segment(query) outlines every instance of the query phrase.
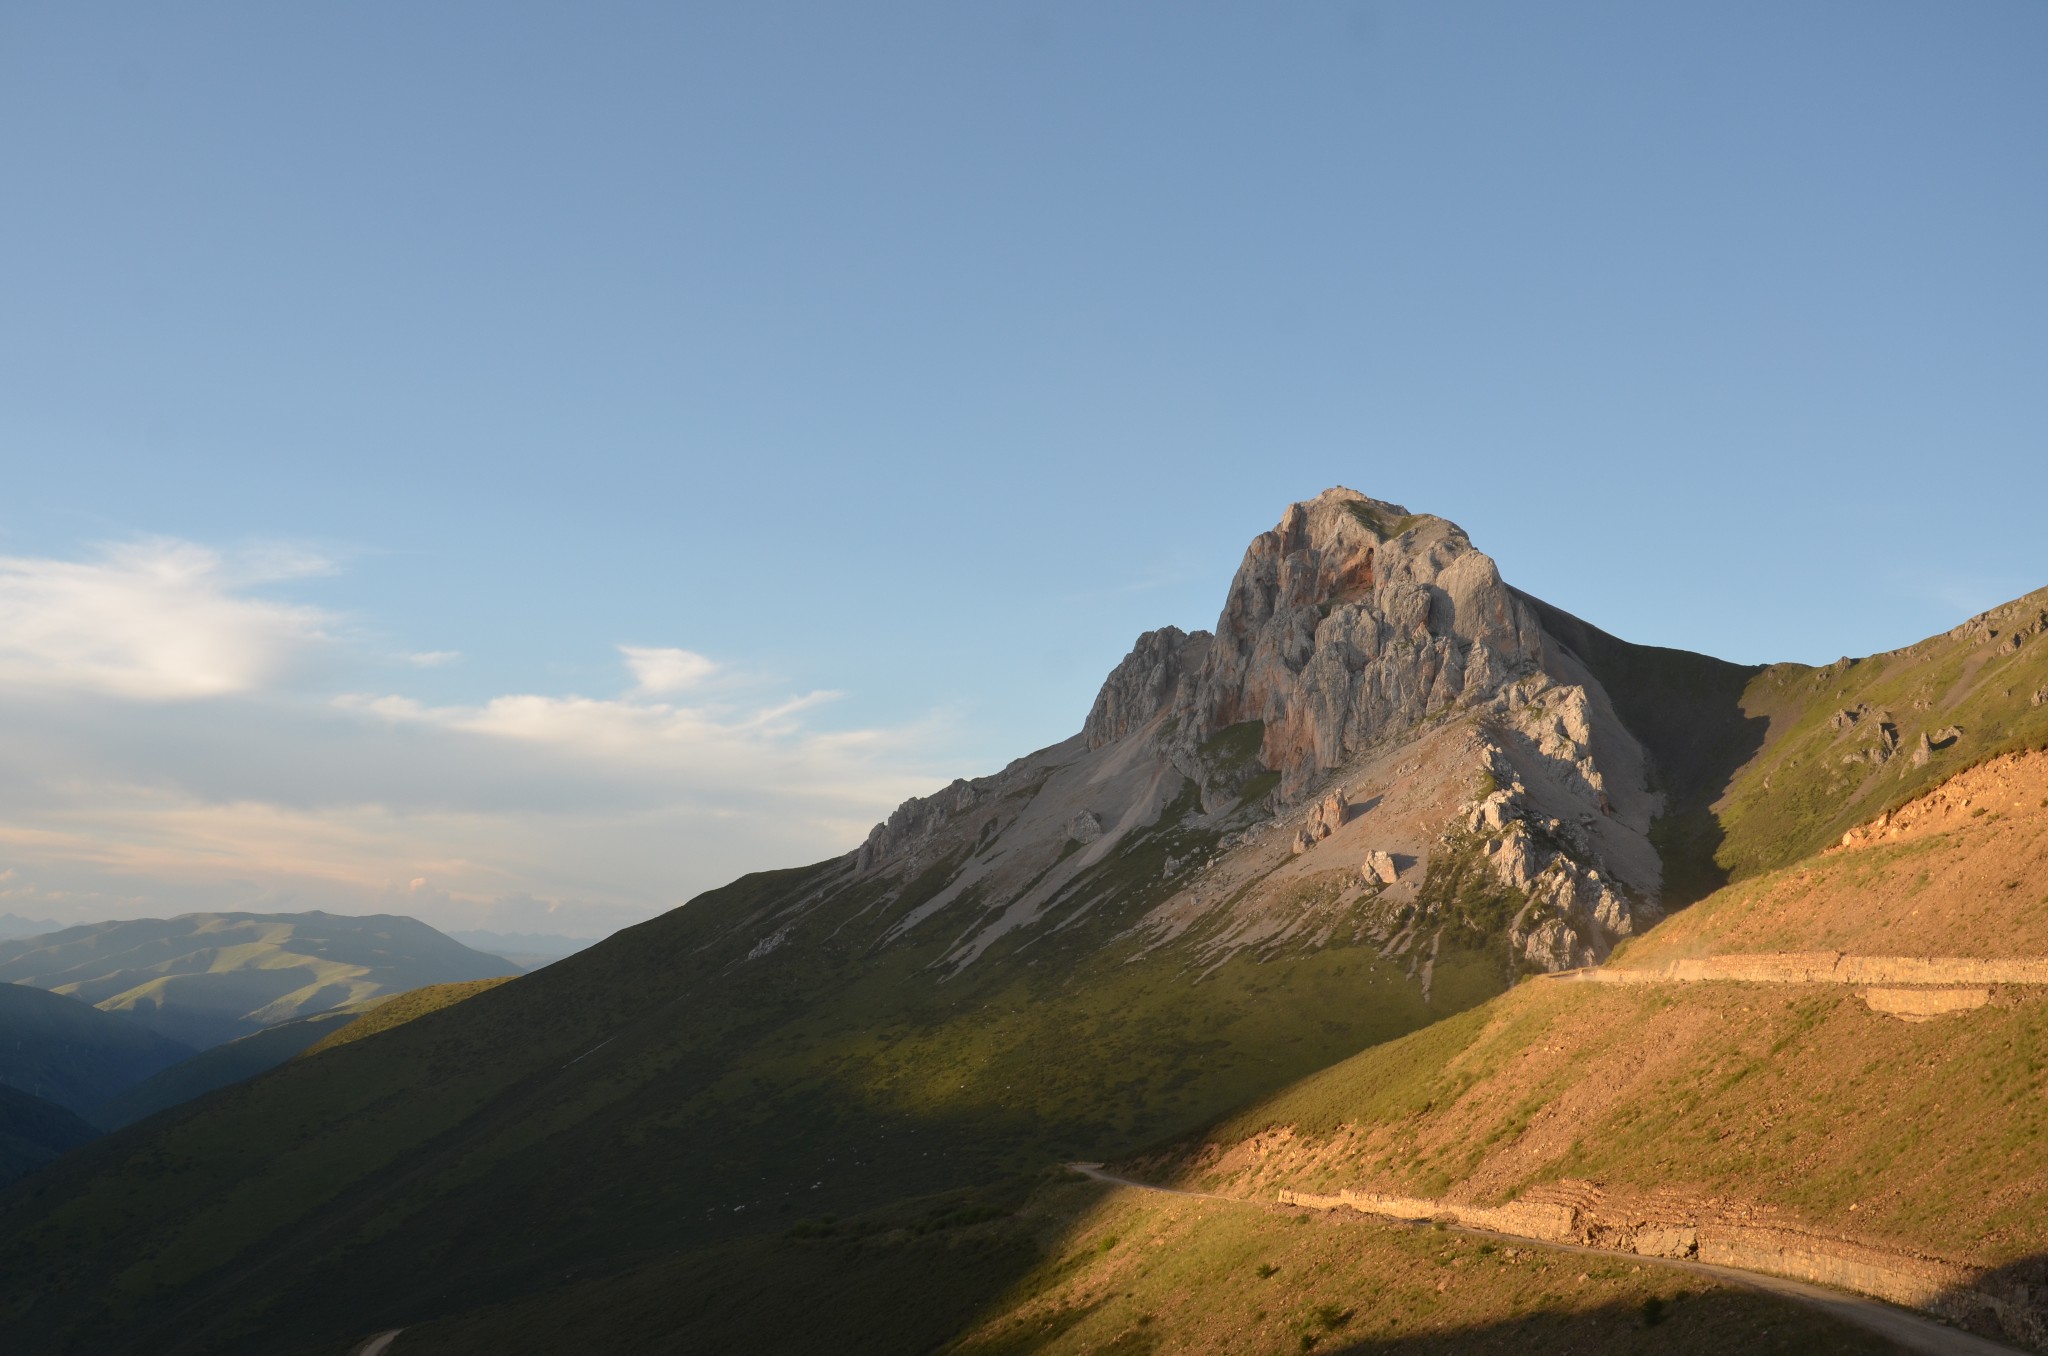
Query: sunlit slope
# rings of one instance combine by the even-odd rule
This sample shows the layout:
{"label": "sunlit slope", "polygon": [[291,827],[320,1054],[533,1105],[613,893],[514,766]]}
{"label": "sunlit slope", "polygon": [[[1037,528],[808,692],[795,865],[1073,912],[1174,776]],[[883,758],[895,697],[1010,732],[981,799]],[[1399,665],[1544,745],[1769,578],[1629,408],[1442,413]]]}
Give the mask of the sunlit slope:
{"label": "sunlit slope", "polygon": [[[268,1349],[286,1335],[337,1336],[523,1292],[540,1279],[652,1250],[781,1227],[806,1212],[856,1209],[1038,1168],[1052,1158],[1124,1152],[1480,997],[1500,983],[1497,967],[1439,968],[1434,1007],[1372,948],[1339,943],[1237,958],[1202,979],[1171,947],[1139,956],[1127,928],[1160,898],[1163,857],[1201,848],[1167,820],[1081,884],[1090,905],[1056,929],[1006,939],[957,976],[934,965],[954,937],[928,928],[882,948],[877,942],[948,879],[945,863],[910,881],[853,876],[846,861],[749,878],[541,971],[395,1029],[309,1057],[104,1142],[0,1204],[0,1273],[11,1280],[0,1315],[58,1349],[160,1351],[164,1323],[198,1324],[192,1350]],[[805,914],[775,951],[748,962],[769,911],[823,887],[828,903]],[[270,1145],[252,1173],[248,1144]]]}
{"label": "sunlit slope", "polygon": [[544,1351],[743,1351],[757,1353],[895,1353],[940,1350],[952,1356],[1010,1356],[1015,1353],[1339,1352],[1438,1356],[1484,1352],[1621,1356],[1649,1350],[1717,1356],[1736,1350],[1797,1356],[1898,1351],[1890,1344],[1782,1300],[1676,1272],[1535,1250],[1355,1217],[1313,1216],[1070,1182],[1042,1185],[1027,1201],[939,1200],[897,1214],[801,1224],[775,1239],[667,1258],[612,1276],[560,1284],[512,1303],[405,1330],[403,1349],[424,1356],[491,1356]]}
{"label": "sunlit slope", "polygon": [[[1961,995],[1978,1007],[1912,1023],[1878,1010],[1889,995],[1846,983],[1611,983],[1562,976],[1528,982],[1487,1004],[1321,1072],[1142,1166],[1186,1184],[1267,1201],[1289,1192],[1419,1199],[1493,1208],[1513,1202],[1578,1211],[1579,1230],[1725,1227],[1758,1230],[1924,1278],[1993,1270],[2027,1294],[2048,1255],[2048,989],[2033,984],[1979,985]],[[2048,752],[1993,758],[1859,828],[1821,855],[1729,887],[1618,949],[1609,969],[1648,978],[1673,961],[1789,952],[1923,958],[2048,959]],[[2048,1306],[2016,1300],[2010,1335],[2034,1334]]]}
{"label": "sunlit slope", "polygon": [[1654,832],[1665,861],[1666,903],[1686,905],[1728,881],[1745,879],[1814,854],[1849,830],[1989,756],[2048,743],[2048,590],[2037,591],[1904,649],[1825,665],[1739,666],[1692,653],[1629,644],[1536,599],[1528,599],[1556,643],[1571,649],[1605,685],[1622,720],[1649,750],[1666,806]]}
{"label": "sunlit slope", "polygon": [[2048,744],[2048,590],[2044,588],[1905,649],[1819,667],[1776,664],[1749,681],[1741,701],[1746,716],[1768,722],[1768,742],[1743,765],[1714,807],[1722,840],[1715,860],[1735,880],[1802,859],[1839,840],[1843,833],[1933,787],[1959,770],[1996,754]]}
{"label": "sunlit slope", "polygon": [[103,1012],[75,999],[26,985],[0,983],[0,1082],[82,1114],[153,1075],[192,1056],[192,1048],[162,1036],[126,1016]]}
{"label": "sunlit slope", "polygon": [[328,1029],[304,1051],[308,1056],[317,1055],[383,1032],[477,996],[510,980],[510,976],[456,983],[433,985],[371,1001],[354,1009],[355,1020]]}
{"label": "sunlit slope", "polygon": [[1279,1190],[1358,1190],[1495,1205],[1558,1184],[1599,1183],[1614,1210],[1686,1217],[1723,1212],[1975,1263],[1998,1265],[2048,1250],[2048,1001],[2032,996],[1918,1024],[1873,1012],[1851,987],[1708,984],[1649,988],[1549,980],[1528,983],[1490,1004],[1338,1065],[1226,1121],[1179,1165],[1192,1183],[1270,1198]]}
{"label": "sunlit slope", "polygon": [[430,984],[478,979],[509,973],[514,969],[499,958],[469,949],[415,919],[392,915],[346,916],[314,912],[299,914],[198,914],[93,924],[0,944],[0,978],[79,998],[109,1012],[122,1012],[174,1039],[203,1049],[300,1016]]}
{"label": "sunlit slope", "polygon": [[1834,950],[1856,955],[2048,958],[2048,752],[2029,751],[1993,758],[1866,824],[1821,854],[1733,885],[1623,945],[1611,962],[1617,966],[1646,967],[1697,955]]}

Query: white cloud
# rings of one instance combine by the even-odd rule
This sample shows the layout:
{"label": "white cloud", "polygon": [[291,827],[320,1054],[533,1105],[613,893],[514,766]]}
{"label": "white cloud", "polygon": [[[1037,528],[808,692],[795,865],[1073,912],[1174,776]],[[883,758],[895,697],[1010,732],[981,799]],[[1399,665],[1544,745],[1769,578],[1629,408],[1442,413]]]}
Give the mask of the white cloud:
{"label": "white cloud", "polygon": [[416,667],[429,668],[444,667],[458,662],[462,658],[460,650],[435,650],[408,654],[404,657],[406,662]]}
{"label": "white cloud", "polygon": [[252,691],[275,679],[305,649],[327,638],[331,619],[319,609],[249,596],[249,585],[320,572],[328,566],[318,557],[271,548],[233,560],[209,548],[170,539],[149,539],[105,549],[90,561],[0,556],[0,688],[98,694],[143,701],[179,701]]}
{"label": "white cloud", "polygon": [[648,648],[623,645],[619,648],[636,680],[638,693],[655,696],[684,691],[701,683],[718,669],[718,664],[702,655],[678,648]]}
{"label": "white cloud", "polygon": [[[620,694],[504,693],[468,703],[432,704],[400,691],[337,698],[269,681],[307,647],[323,643],[343,657],[357,639],[317,611],[248,596],[255,567],[184,543],[154,543],[82,564],[0,560],[0,589],[13,630],[0,643],[0,870],[21,873],[1,888],[68,922],[222,908],[406,912],[443,927],[597,934],[648,916],[749,871],[818,860],[847,850],[906,797],[930,791],[957,770],[934,756],[947,731],[936,719],[897,727],[835,728],[826,716],[836,692],[793,693],[686,649],[621,647]],[[142,623],[151,606],[196,631],[203,664]],[[51,619],[65,597],[121,638],[93,640],[97,625],[64,630]],[[389,649],[363,650],[364,672],[389,671]],[[41,699],[54,686],[71,700]]]}

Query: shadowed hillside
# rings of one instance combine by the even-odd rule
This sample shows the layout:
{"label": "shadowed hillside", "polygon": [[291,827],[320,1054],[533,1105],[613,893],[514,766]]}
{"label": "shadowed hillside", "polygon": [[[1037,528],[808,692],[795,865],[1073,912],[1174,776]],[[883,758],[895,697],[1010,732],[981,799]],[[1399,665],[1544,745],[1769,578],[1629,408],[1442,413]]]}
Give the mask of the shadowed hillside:
{"label": "shadowed hillside", "polygon": [[153,1075],[192,1056],[192,1048],[162,1036],[125,1015],[102,1012],[81,1001],[25,985],[0,983],[0,1082],[82,1114]]}
{"label": "shadowed hillside", "polygon": [[61,1154],[91,1140],[96,1132],[93,1127],[61,1106],[0,1083],[0,1187],[42,1167]]}

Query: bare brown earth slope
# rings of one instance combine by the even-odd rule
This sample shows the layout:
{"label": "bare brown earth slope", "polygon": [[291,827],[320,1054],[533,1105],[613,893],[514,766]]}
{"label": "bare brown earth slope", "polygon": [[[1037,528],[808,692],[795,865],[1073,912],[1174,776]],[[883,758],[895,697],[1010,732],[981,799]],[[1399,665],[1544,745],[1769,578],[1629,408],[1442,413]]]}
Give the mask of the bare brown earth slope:
{"label": "bare brown earth slope", "polygon": [[1844,835],[1842,840],[1813,858],[1748,879],[1685,911],[1616,953],[1616,964],[1649,966],[1688,955],[1833,950],[1869,955],[2048,958],[2048,752],[2028,751],[1996,757],[1962,772],[1935,790]]}
{"label": "bare brown earth slope", "polygon": [[[1885,990],[1842,983],[1713,982],[1598,984],[1561,976],[1523,985],[1492,1002],[1314,1076],[1144,1167],[1184,1184],[1258,1199],[1313,1198],[1399,1212],[1422,1207],[1635,1252],[1758,1259],[1767,1270],[1818,1254],[1824,1275],[2038,1347],[2048,1346],[2048,985],[1971,985],[1972,1008],[1914,1022],[1884,1010]],[[2048,831],[2048,754],[2033,752],[1992,759],[1848,834],[1844,844],[1798,865],[1729,888],[1619,949],[1608,968],[1642,974],[1698,957],[1842,951],[1849,958],[2048,957],[2048,899],[2041,846]]]}

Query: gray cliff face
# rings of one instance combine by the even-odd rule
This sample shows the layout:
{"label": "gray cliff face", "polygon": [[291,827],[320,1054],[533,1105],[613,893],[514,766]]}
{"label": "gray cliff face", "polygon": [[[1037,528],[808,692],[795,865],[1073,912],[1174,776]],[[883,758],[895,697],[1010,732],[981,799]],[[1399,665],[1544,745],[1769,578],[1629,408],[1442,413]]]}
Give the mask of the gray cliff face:
{"label": "gray cliff face", "polygon": [[1090,749],[1098,749],[1138,730],[1162,710],[1183,703],[1189,676],[1200,671],[1214,641],[1207,631],[1191,635],[1171,626],[1141,634],[1133,649],[1104,682],[1084,724],[1083,734]]}
{"label": "gray cliff face", "polygon": [[[1432,881],[1430,862],[1445,858],[1494,879],[1517,900],[1500,940],[1516,964],[1552,971],[1600,961],[1615,942],[1655,920],[1662,868],[1647,832],[1657,808],[1643,748],[1621,723],[1606,693],[1567,646],[1547,641],[1536,614],[1456,525],[1338,488],[1293,506],[1246,550],[1214,632],[1147,631],[1101,687],[1080,734],[984,777],[905,802],[850,857],[854,877],[929,878],[937,887],[893,923],[890,938],[930,925],[957,929],[946,965],[969,965],[999,938],[1133,887],[1131,846],[1149,833],[1181,834],[1143,884],[1165,900],[1133,930],[1153,946],[1199,931],[1206,964],[1246,947],[1328,943],[1346,909],[1353,932],[1411,968],[1426,995],[1437,944],[1474,926]],[[1090,874],[1122,883],[1094,895]]]}
{"label": "gray cliff face", "polygon": [[1533,611],[1504,585],[1494,564],[1453,524],[1340,488],[1288,508],[1278,527],[1253,540],[1233,581],[1214,635],[1169,629],[1147,633],[1105,683],[1085,730],[1091,748],[1124,737],[1167,712],[1159,740],[1184,771],[1197,775],[1196,747],[1221,730],[1248,720],[1265,723],[1261,762],[1281,774],[1280,797],[1290,799],[1357,753],[1454,706],[1483,699],[1541,664],[1543,637]]}

